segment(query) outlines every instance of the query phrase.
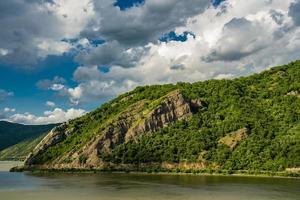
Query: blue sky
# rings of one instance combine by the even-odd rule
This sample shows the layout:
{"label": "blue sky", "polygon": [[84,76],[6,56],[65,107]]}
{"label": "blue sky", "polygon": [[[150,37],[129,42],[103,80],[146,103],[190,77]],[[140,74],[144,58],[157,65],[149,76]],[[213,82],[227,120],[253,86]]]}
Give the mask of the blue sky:
{"label": "blue sky", "polygon": [[[300,16],[300,1],[296,0],[278,1],[280,0],[266,1],[254,0],[250,2],[243,2],[236,0],[189,0],[185,1],[175,0],[166,1],[148,0],[113,0],[93,1],[87,0],[77,1],[67,0],[39,1],[14,0],[0,2],[0,25],[2,29],[0,36],[0,119],[27,124],[41,124],[59,122],[74,118],[94,109],[106,101],[139,85],[174,83],[181,81],[191,82],[215,78],[230,78],[253,73],[266,69],[270,66],[286,63],[299,58],[300,46],[299,36]],[[19,10],[18,15],[14,14],[13,10]]]}
{"label": "blue sky", "polygon": [[50,56],[46,59],[37,63],[33,69],[28,69],[16,68],[9,66],[0,66],[0,70],[1,88],[7,91],[14,91],[14,96],[9,98],[9,101],[3,102],[1,106],[9,107],[13,107],[22,112],[28,112],[27,108],[30,107],[30,111],[34,113],[40,114],[44,111],[45,107],[45,102],[49,100],[54,100],[61,103],[62,99],[55,98],[51,92],[45,91],[40,91],[36,86],[37,82],[42,79],[51,79],[55,76],[60,76],[65,78],[70,84],[74,84],[72,80],[72,73],[76,68],[78,64],[73,61],[74,60],[73,56],[64,55],[62,56]]}
{"label": "blue sky", "polygon": [[125,10],[132,7],[136,5],[139,5],[144,3],[144,0],[117,0],[114,5],[119,7],[121,10]]}

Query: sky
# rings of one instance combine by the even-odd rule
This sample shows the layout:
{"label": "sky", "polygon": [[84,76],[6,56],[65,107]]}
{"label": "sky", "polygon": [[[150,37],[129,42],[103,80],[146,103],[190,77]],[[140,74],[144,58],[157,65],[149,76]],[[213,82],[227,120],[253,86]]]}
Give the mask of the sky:
{"label": "sky", "polygon": [[228,79],[253,74],[277,65],[285,64],[300,58],[300,0],[251,0],[245,1],[233,0],[81,0],[10,0],[0,2],[0,119],[23,124],[44,124],[61,122],[81,116],[120,94],[142,85],[173,83],[181,81],[192,82],[210,79]]}

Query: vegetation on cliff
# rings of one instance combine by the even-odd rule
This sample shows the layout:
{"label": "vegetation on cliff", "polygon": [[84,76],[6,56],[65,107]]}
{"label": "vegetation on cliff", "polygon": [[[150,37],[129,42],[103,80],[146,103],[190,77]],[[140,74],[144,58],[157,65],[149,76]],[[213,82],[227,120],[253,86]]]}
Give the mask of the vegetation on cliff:
{"label": "vegetation on cliff", "polygon": [[[300,166],[300,100],[299,96],[300,86],[300,60],[286,65],[273,68],[262,73],[230,80],[214,80],[192,83],[184,83],[138,87],[134,90],[124,94],[82,117],[69,122],[63,132],[65,136],[62,140],[46,148],[39,146],[40,153],[32,154],[29,165],[47,165],[54,168],[60,166],[91,168],[99,168],[105,163],[109,163],[113,166],[130,164],[137,165],[156,163],[198,163],[200,167],[224,170],[258,170],[283,171],[288,168],[296,168]],[[133,129],[137,130],[133,137],[126,137],[131,134]],[[171,95],[177,90],[177,99]],[[185,113],[185,117],[179,118],[181,112]]]}

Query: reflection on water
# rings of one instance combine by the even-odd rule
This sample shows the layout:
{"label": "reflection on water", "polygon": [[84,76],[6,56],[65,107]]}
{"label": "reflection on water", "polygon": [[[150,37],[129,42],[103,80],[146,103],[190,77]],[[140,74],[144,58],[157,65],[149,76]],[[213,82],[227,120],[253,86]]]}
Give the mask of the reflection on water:
{"label": "reflection on water", "polygon": [[81,199],[88,200],[98,200],[131,199],[138,200],[159,199],[164,200],[168,199],[209,200],[291,200],[299,199],[300,193],[300,179],[272,178],[236,177],[208,176],[180,175],[158,175],[136,174],[38,174],[0,172],[0,200],[4,199],[15,200],[19,199],[26,200],[50,200],[54,199],[59,200],[77,200]]}

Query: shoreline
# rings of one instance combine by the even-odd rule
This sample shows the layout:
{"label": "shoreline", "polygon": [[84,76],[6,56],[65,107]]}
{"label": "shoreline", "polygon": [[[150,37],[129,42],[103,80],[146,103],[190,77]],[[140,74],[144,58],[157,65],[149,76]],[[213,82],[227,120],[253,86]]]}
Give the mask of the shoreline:
{"label": "shoreline", "polygon": [[62,173],[69,174],[94,174],[98,173],[109,174],[109,173],[116,174],[132,174],[155,175],[183,175],[206,176],[215,176],[238,177],[252,177],[273,178],[287,178],[300,179],[300,172],[290,172],[286,171],[282,172],[260,171],[242,170],[228,171],[230,170],[213,170],[209,169],[197,170],[167,169],[108,169],[95,169],[73,168],[53,169],[31,168],[17,167],[10,168],[9,172],[27,172],[35,174],[37,173],[44,174]]}

